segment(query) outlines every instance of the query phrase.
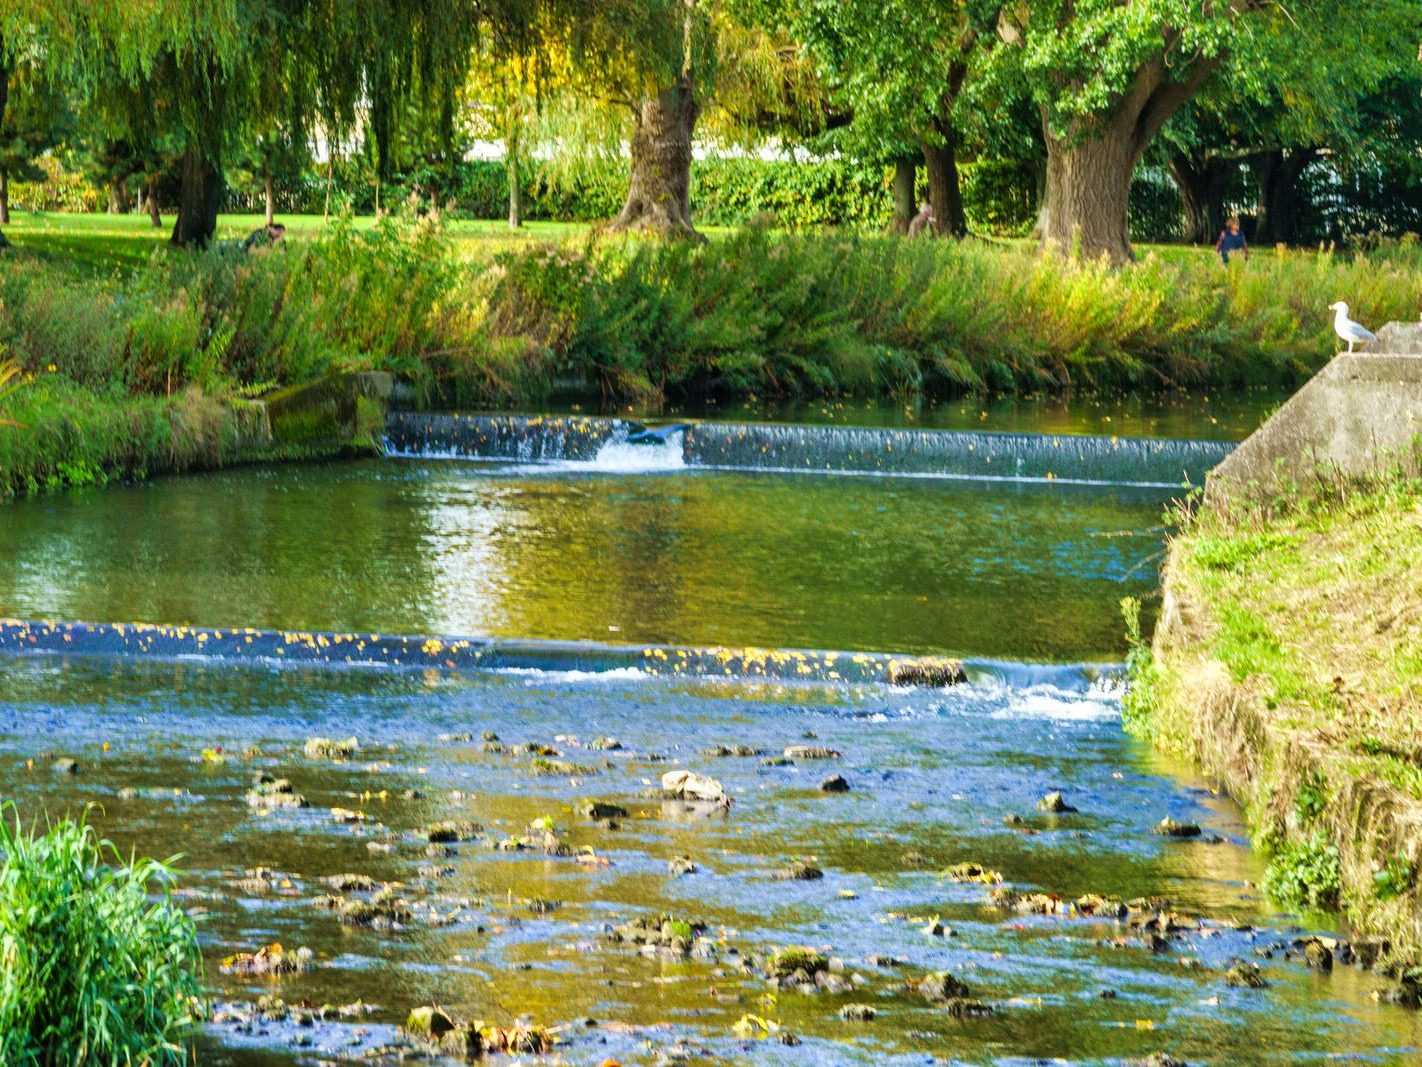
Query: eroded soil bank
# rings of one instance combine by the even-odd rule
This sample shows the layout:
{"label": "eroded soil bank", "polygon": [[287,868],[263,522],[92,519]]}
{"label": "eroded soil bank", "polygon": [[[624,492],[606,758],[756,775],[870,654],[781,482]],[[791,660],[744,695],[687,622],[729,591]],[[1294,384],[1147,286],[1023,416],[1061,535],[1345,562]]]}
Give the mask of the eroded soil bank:
{"label": "eroded soil bank", "polygon": [[1422,959],[1422,921],[1416,875],[1422,851],[1422,684],[1422,489],[1414,482],[1392,484],[1288,505],[1199,511],[1172,542],[1165,570],[1164,602],[1150,657],[1139,655],[1126,717],[1129,726],[1165,749],[1194,759],[1244,805],[1256,840],[1272,857],[1263,886],[1286,904],[1340,906],[1360,937],[1381,939],[1382,958],[1402,970]]}

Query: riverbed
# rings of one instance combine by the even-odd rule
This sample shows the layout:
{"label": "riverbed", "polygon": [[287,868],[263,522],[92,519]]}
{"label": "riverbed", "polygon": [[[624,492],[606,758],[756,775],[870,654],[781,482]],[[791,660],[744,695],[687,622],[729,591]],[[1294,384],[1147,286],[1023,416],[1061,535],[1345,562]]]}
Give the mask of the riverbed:
{"label": "riverbed", "polygon": [[[1153,478],[995,477],[867,464],[863,439],[835,439],[849,469],[790,470],[791,459],[701,467],[684,441],[640,453],[612,433],[586,456],[431,456],[223,472],[15,504],[4,511],[0,612],[14,617],[349,634],[411,634],[581,643],[575,670],[540,662],[478,670],[185,655],[113,655],[84,648],[0,657],[0,790],[28,818],[84,810],[122,849],[180,858],[182,903],[198,913],[216,1016],[204,1032],[201,1063],[293,1065],[406,1054],[399,1029],[412,1007],[438,1003],[454,1017],[555,1027],[554,1062],[1125,1063],[1163,1050],[1188,1063],[1409,1062],[1422,1042],[1415,1014],[1368,999],[1386,981],[1339,963],[1328,975],[1303,966],[1300,942],[1339,934],[1327,917],[1277,915],[1253,888],[1261,869],[1235,808],[1192,774],[1124,735],[1120,725],[1121,597],[1151,597],[1175,488]],[[804,678],[692,677],[629,665],[617,648],[714,646],[951,656],[965,662],[965,684],[916,688],[842,680],[817,670]],[[223,973],[223,960],[276,943],[303,954],[303,970],[279,977]],[[834,976],[799,987],[766,979],[776,949],[813,948]],[[700,935],[661,949],[629,944],[617,927],[662,915]],[[728,802],[698,805],[658,794],[664,775],[682,770],[719,781]],[[947,970],[968,987],[956,1007],[923,994],[922,977]],[[1153,832],[1165,817],[1201,830],[1187,839]],[[280,779],[306,806],[265,803]],[[1242,960],[1263,988],[1228,984]],[[79,774],[55,773],[53,755],[77,759]],[[296,1010],[257,1012],[264,995]]]}

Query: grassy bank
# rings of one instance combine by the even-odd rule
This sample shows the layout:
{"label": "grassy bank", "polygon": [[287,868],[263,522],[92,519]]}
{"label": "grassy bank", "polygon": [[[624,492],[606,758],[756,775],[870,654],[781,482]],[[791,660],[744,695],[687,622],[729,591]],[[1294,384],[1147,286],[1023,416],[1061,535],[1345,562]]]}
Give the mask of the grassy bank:
{"label": "grassy bank", "polygon": [[1283,904],[1301,907],[1340,906],[1361,933],[1388,938],[1398,961],[1422,963],[1422,918],[1416,877],[1422,860],[1422,575],[1422,483],[1397,482],[1275,509],[1255,509],[1226,516],[1203,510],[1189,520],[1170,546],[1164,606],[1152,653],[1135,656],[1136,685],[1127,703],[1129,728],[1197,761],[1245,805],[1256,840],[1272,857],[1264,889]]}
{"label": "grassy bank", "polygon": [[[1321,251],[1265,253],[1229,272],[1202,250],[1148,253],[1141,264],[1119,272],[1016,244],[932,242],[850,233],[789,234],[753,229],[724,232],[700,246],[608,239],[586,230],[550,227],[513,238],[493,225],[418,219],[295,221],[285,245],[255,252],[169,252],[137,221],[84,217],[28,219],[10,231],[17,248],[0,257],[0,354],[53,388],[24,402],[42,406],[77,389],[95,413],[65,413],[73,432],[30,434],[41,442],[76,443],[79,453],[14,440],[23,430],[0,428],[0,486],[25,489],[125,473],[191,464],[214,446],[190,454],[163,430],[190,391],[217,398],[252,396],[346,371],[388,370],[411,382],[427,404],[534,407],[568,390],[643,404],[704,396],[728,399],[1128,391],[1294,384],[1316,369],[1333,350],[1327,304],[1344,296],[1366,322],[1411,318],[1422,301],[1422,249],[1407,241],[1364,256]],[[199,419],[204,432],[180,438],[220,441],[224,432]],[[243,233],[255,219],[224,218],[224,234]],[[111,432],[117,435],[98,460],[86,447]]]}

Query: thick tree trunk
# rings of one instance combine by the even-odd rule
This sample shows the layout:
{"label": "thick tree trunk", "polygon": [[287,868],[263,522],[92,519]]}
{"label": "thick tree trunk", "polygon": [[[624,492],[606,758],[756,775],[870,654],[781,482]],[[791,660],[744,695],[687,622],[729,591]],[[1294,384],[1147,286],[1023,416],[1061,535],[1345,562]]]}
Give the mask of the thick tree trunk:
{"label": "thick tree trunk", "polygon": [[1039,225],[1043,243],[1077,251],[1089,258],[1105,256],[1118,265],[1134,259],[1129,237],[1129,193],[1137,162],[1168,119],[1198,91],[1220,60],[1200,60],[1185,81],[1168,81],[1165,60],[1159,57],[1143,65],[1111,113],[1059,136],[1051,127],[1050,116],[1043,111],[1043,130],[1047,148],[1047,188]]}
{"label": "thick tree trunk", "polygon": [[224,190],[224,182],[219,166],[197,147],[190,147],[184,156],[180,197],[177,216],[170,243],[180,247],[208,247],[215,233],[217,217]]}
{"label": "thick tree trunk", "polygon": [[917,206],[915,202],[917,171],[916,162],[913,157],[903,157],[896,160],[893,185],[894,205],[894,213],[890,232],[901,235],[907,234],[909,224],[917,212]]}
{"label": "thick tree trunk", "polygon": [[699,237],[692,224],[690,197],[690,176],[692,160],[692,138],[699,111],[690,74],[686,73],[671,87],[637,106],[631,148],[631,160],[628,195],[620,212],[609,228],[616,232],[646,232],[664,236]]}
{"label": "thick tree trunk", "polygon": [[928,181],[929,201],[933,208],[939,234],[955,237],[967,236],[967,225],[961,192],[960,179],[952,133],[945,133],[945,144],[937,145],[925,142],[922,147]]}
{"label": "thick tree trunk", "polygon": [[162,224],[161,211],[158,195],[159,178],[154,175],[149,177],[147,184],[146,198],[149,217],[153,228],[160,228]]}
{"label": "thick tree trunk", "polygon": [[1301,192],[1299,183],[1303,173],[1318,157],[1317,149],[1306,148],[1267,151],[1251,157],[1250,162],[1258,188],[1258,202],[1254,242],[1259,245],[1296,243],[1297,238]]}
{"label": "thick tree trunk", "polygon": [[1127,136],[1113,127],[1097,137],[1068,144],[1048,135],[1047,187],[1040,223],[1043,244],[1077,252],[1089,259],[1105,256],[1118,265],[1134,258],[1129,239],[1128,222],[1129,194],[1132,178],[1139,155]]}
{"label": "thick tree trunk", "polygon": [[1168,168],[1177,187],[1186,219],[1186,242],[1193,244],[1213,244],[1225,225],[1225,203],[1238,162],[1203,153],[1194,157],[1172,152],[1168,161]]}
{"label": "thick tree trunk", "polygon": [[269,170],[264,177],[265,224],[269,227],[274,223],[275,208],[274,195],[274,179]]}
{"label": "thick tree trunk", "polygon": [[9,172],[0,168],[0,225],[9,225],[11,221],[11,216],[9,200]]}

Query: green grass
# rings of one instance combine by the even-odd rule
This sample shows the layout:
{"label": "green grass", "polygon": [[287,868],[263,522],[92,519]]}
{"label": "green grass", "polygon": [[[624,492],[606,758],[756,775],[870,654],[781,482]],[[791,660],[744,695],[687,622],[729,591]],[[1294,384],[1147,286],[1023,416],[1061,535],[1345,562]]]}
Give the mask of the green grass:
{"label": "green grass", "polygon": [[181,1065],[189,1060],[194,1015],[201,1009],[201,957],[193,921],[171,901],[172,869],[151,860],[127,860],[83,822],[59,821],[42,834],[22,830],[12,808],[0,809],[0,1028],[0,1061],[11,1067],[48,1067],[59,1064],[120,1064]]}

